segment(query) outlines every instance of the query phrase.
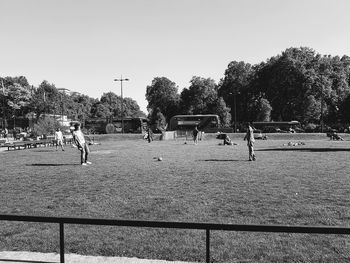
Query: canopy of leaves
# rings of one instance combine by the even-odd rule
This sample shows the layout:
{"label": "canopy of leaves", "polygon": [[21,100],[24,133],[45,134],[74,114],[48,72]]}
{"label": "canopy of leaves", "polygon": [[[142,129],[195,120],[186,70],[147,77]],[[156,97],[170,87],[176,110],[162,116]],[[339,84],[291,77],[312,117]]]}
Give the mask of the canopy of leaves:
{"label": "canopy of leaves", "polygon": [[[321,115],[326,123],[350,123],[350,107],[349,99],[350,93],[350,57],[345,55],[342,57],[317,54],[313,49],[306,47],[295,48],[291,47],[264,62],[254,65],[241,61],[231,61],[224,71],[224,76],[217,85],[213,79],[195,76],[191,79],[188,86],[179,95],[177,84],[165,77],[155,77],[150,85],[146,87],[147,106],[152,123],[163,129],[172,116],[179,114],[203,114],[210,113],[219,114],[223,126],[228,125],[232,120],[232,116],[236,116],[238,122],[257,120],[287,121],[292,120],[298,120],[304,123],[320,123]],[[3,88],[0,94],[3,105],[0,110],[2,114],[6,118],[21,116],[29,112],[34,112],[38,118],[45,113],[56,114],[64,114],[73,119],[83,121],[88,118],[102,118],[109,119],[114,118],[144,116],[136,102],[130,98],[122,98],[111,92],[103,94],[100,99],[92,99],[87,96],[78,94],[69,95],[59,92],[54,85],[44,80],[37,89],[30,86],[26,78],[21,76],[0,78]]]}
{"label": "canopy of leaves", "polygon": [[182,90],[181,96],[181,100],[180,107],[183,114],[212,114],[216,112],[216,108],[218,99],[217,90],[217,86],[214,80],[207,77],[207,79],[195,76],[191,79],[190,83],[190,87]]}
{"label": "canopy of leaves", "polygon": [[36,124],[34,124],[33,133],[34,134],[37,136],[53,134],[56,129],[60,127],[60,126],[59,122],[55,119],[51,117],[46,117],[48,116],[41,118],[40,117]]}
{"label": "canopy of leaves", "polygon": [[177,114],[180,97],[178,93],[178,89],[175,83],[171,81],[165,77],[157,77],[153,79],[153,80],[151,85],[146,87],[146,98],[148,102],[148,106],[147,107],[149,111],[151,116],[156,116],[152,112],[157,110],[161,112],[168,121],[169,121],[171,117]]}

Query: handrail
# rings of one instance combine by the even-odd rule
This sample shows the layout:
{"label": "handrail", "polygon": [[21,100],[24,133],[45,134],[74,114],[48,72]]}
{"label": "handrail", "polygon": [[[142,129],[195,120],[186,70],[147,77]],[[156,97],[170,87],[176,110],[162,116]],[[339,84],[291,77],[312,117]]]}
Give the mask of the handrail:
{"label": "handrail", "polygon": [[29,222],[52,223],[58,223],[60,226],[60,262],[64,263],[64,224],[102,225],[115,226],[140,227],[163,228],[187,229],[206,230],[206,262],[210,263],[210,231],[215,230],[219,231],[254,232],[291,233],[314,234],[341,234],[350,235],[350,227],[322,226],[302,226],[280,225],[261,225],[229,224],[207,223],[181,222],[157,221],[125,220],[106,219],[84,218],[62,217],[25,216],[19,215],[12,215],[0,214],[0,220],[5,221],[18,221]]}

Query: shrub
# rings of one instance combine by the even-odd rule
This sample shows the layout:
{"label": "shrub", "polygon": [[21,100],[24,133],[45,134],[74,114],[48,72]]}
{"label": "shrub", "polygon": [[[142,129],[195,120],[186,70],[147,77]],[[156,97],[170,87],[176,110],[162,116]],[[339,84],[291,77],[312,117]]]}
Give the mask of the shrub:
{"label": "shrub", "polygon": [[305,130],[305,132],[315,132],[315,131],[317,127],[317,125],[312,123],[307,123],[309,124],[306,124],[304,128]]}
{"label": "shrub", "polygon": [[40,118],[36,124],[34,124],[33,132],[32,132],[34,136],[39,136],[44,135],[53,134],[56,129],[61,127],[60,123],[55,119],[51,117],[43,117],[45,118]]}

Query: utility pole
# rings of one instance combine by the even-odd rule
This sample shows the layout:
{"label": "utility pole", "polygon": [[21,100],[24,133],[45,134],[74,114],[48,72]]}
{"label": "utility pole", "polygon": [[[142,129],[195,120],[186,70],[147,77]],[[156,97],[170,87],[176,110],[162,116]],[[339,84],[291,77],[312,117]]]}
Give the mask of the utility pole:
{"label": "utility pole", "polygon": [[237,116],[236,111],[237,113],[236,101],[236,97],[237,93],[235,90],[234,95],[234,130],[235,128],[234,133],[238,132],[237,131]]}
{"label": "utility pole", "polygon": [[5,117],[6,119],[5,112],[5,89],[3,81],[3,79],[1,79],[2,88],[3,98],[2,104],[3,108],[3,114],[2,125],[2,129],[6,128],[6,122]]}
{"label": "utility pole", "polygon": [[123,101],[123,84],[122,86],[123,81],[129,81],[129,79],[128,78],[124,78],[123,80],[122,75],[120,79],[114,79],[114,81],[120,81],[121,85],[121,112],[122,128],[122,133],[124,133],[124,116]]}
{"label": "utility pole", "polygon": [[321,92],[321,122],[320,120],[321,124],[320,122],[321,128],[321,133],[323,133],[324,129],[323,113],[324,102],[324,98],[322,97],[324,97],[323,92],[323,87],[322,85]]}
{"label": "utility pole", "polygon": [[238,132],[237,131],[237,108],[236,106],[237,102],[236,104],[237,89],[233,90],[233,92],[228,93],[233,95],[233,102],[234,118],[234,133]]}

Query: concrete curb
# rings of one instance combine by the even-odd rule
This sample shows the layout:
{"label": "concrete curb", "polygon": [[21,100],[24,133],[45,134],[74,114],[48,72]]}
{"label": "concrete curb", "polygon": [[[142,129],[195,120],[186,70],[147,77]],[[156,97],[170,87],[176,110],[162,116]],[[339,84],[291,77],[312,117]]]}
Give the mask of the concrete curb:
{"label": "concrete curb", "polygon": [[[24,263],[22,262],[31,263],[56,263],[60,262],[59,254],[53,253],[46,253],[19,251],[4,251],[0,253],[0,262],[8,263],[9,261],[13,263]],[[171,263],[186,263],[188,262],[178,261],[155,260],[147,259],[132,258],[122,257],[114,257],[92,256],[86,256],[75,254],[65,254],[65,262],[70,263]]]}

